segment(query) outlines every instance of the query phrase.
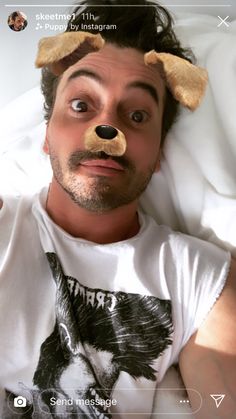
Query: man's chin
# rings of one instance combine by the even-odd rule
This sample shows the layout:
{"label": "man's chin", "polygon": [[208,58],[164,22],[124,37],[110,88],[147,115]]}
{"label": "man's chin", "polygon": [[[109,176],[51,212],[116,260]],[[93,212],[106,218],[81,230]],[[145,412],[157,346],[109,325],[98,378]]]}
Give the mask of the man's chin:
{"label": "man's chin", "polygon": [[110,211],[128,204],[133,200],[130,197],[120,194],[116,191],[114,192],[108,188],[105,190],[100,190],[96,189],[96,191],[88,191],[83,193],[76,191],[66,191],[69,193],[70,197],[74,203],[76,203],[79,207],[91,212],[98,213],[104,213]]}
{"label": "man's chin", "polygon": [[100,176],[85,178],[82,176],[73,175],[72,177],[64,178],[63,182],[57,181],[63,189],[70,197],[72,201],[82,208],[92,212],[104,213],[129,204],[137,199],[143,191],[146,184],[146,182],[141,182],[131,186],[130,179],[124,179],[120,182],[112,181],[109,178]]}
{"label": "man's chin", "polygon": [[90,200],[88,197],[80,196],[76,195],[78,194],[70,194],[71,197],[74,203],[75,203],[80,207],[88,211],[96,213],[104,213],[115,209],[123,205],[122,203],[111,197],[107,198],[109,197],[93,196]]}

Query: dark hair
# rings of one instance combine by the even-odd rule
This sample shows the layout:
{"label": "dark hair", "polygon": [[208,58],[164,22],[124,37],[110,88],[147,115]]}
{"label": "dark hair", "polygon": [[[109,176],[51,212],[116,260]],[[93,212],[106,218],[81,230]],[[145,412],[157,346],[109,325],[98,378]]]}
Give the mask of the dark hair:
{"label": "dark hair", "polygon": [[20,13],[16,11],[12,13],[11,16],[12,20],[15,21],[16,17],[20,16]]}
{"label": "dark hair", "polygon": [[[127,6],[125,0],[103,0],[102,4],[107,7],[96,6],[97,0],[87,0],[82,0],[73,12],[72,17],[68,24],[66,31],[72,31],[76,26],[80,30],[88,31],[92,33],[98,33],[98,31],[107,42],[113,43],[121,47],[131,47],[143,52],[147,52],[153,49],[159,52],[165,52],[173,54],[193,62],[193,55],[191,50],[182,48],[172,28],[173,22],[171,15],[165,8],[154,2],[146,0],[130,0]],[[47,67],[42,70],[42,81],[41,85],[45,100],[45,118],[48,122],[51,116],[55,98],[59,78],[51,73]],[[177,118],[178,112],[178,103],[174,98],[168,89],[166,89],[166,100],[164,109],[162,135],[162,142],[168,131]],[[116,30],[107,29],[111,25],[116,25]],[[93,25],[103,29],[99,32],[98,29],[93,29]],[[84,18],[91,16],[91,20]],[[89,1],[89,7],[85,4]],[[86,23],[87,27],[83,29]],[[93,19],[95,14],[95,22]]]}

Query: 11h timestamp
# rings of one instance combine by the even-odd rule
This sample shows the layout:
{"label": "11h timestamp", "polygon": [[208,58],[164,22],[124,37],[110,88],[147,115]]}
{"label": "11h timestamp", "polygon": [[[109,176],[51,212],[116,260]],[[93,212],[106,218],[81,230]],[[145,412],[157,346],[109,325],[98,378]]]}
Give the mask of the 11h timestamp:
{"label": "11h timestamp", "polygon": [[95,14],[87,12],[88,13],[82,13],[82,19],[85,20],[95,20]]}

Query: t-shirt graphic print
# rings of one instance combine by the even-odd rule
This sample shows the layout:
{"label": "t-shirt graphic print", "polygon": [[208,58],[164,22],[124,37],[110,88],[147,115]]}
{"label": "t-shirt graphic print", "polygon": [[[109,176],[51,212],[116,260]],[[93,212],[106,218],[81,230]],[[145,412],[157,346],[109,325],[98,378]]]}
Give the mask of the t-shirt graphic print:
{"label": "t-shirt graphic print", "polygon": [[[123,371],[136,380],[142,377],[155,383],[158,373],[153,366],[154,362],[172,342],[171,337],[173,330],[171,312],[171,302],[154,297],[117,291],[113,292],[84,286],[75,278],[65,275],[57,255],[51,251],[46,254],[57,287],[56,296],[56,319],[54,330],[41,345],[39,361],[33,378],[34,390],[30,390],[33,403],[31,412],[42,417],[55,417],[62,414],[66,417],[97,418],[112,418],[110,407],[113,402],[112,395],[120,374]],[[27,418],[31,417],[28,402],[26,407],[20,408],[22,414],[27,411]],[[66,401],[63,405],[57,403],[57,399]],[[12,394],[12,404],[14,398]]]}

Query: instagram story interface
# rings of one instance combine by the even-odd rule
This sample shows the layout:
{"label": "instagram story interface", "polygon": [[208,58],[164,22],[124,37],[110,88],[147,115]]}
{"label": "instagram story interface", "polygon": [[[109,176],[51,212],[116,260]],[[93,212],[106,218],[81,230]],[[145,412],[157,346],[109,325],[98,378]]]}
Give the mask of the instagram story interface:
{"label": "instagram story interface", "polygon": [[232,50],[236,36],[236,10],[230,2],[214,3],[152,1],[84,0],[57,2],[1,3],[2,67],[0,107],[0,329],[0,412],[1,418],[107,418],[187,418],[208,419],[236,417],[236,342],[232,332],[235,312],[236,285],[233,279],[236,242],[231,225],[235,212],[235,140],[236,126],[232,112],[236,103],[231,91],[236,84],[235,69],[236,56]]}

